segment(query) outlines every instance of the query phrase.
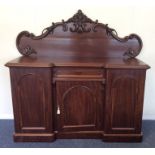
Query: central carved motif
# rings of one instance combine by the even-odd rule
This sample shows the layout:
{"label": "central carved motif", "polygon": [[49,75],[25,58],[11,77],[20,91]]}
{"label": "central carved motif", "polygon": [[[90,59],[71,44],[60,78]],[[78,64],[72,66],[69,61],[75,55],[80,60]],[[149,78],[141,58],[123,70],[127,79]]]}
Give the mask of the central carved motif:
{"label": "central carved motif", "polygon": [[79,11],[72,17],[67,20],[66,23],[71,22],[73,22],[74,27],[76,28],[72,29],[74,28],[70,28],[71,33],[72,32],[76,32],[80,33],[85,32],[90,32],[91,30],[91,28],[87,28],[87,24],[85,23],[93,23],[97,24],[98,21],[96,19],[96,22],[93,21],[84,14],[83,13],[81,10],[77,10]]}

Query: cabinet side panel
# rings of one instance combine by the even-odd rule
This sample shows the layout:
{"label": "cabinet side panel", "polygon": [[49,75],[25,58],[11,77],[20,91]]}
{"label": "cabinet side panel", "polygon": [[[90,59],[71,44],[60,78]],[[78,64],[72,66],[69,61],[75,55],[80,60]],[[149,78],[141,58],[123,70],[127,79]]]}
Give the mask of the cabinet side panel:
{"label": "cabinet side panel", "polygon": [[43,79],[36,74],[33,73],[22,75],[17,84],[17,89],[19,97],[19,99],[17,99],[21,102],[22,100],[22,103],[20,103],[20,107],[21,123],[22,128],[33,127],[35,128],[36,127],[44,128],[45,118],[45,91]]}
{"label": "cabinet side panel", "polygon": [[136,96],[137,84],[136,79],[129,77],[123,76],[113,81],[111,89],[111,96],[112,112],[111,121],[112,127],[113,129],[122,128],[134,128],[134,120],[135,108],[135,104],[137,101],[137,94]]}
{"label": "cabinet side panel", "polygon": [[106,97],[106,105],[105,109],[106,109],[105,129],[105,133],[116,134],[141,133],[141,123],[142,119],[143,103],[144,88],[145,78],[145,70],[118,69],[114,70],[110,68],[107,72],[107,76]]}
{"label": "cabinet side panel", "polygon": [[51,93],[52,95],[51,88],[51,70],[47,68],[48,69],[36,68],[11,68],[10,71],[11,75],[12,93],[14,112],[15,122],[16,132],[31,132],[35,133],[42,132],[47,132],[52,131],[52,98]]}

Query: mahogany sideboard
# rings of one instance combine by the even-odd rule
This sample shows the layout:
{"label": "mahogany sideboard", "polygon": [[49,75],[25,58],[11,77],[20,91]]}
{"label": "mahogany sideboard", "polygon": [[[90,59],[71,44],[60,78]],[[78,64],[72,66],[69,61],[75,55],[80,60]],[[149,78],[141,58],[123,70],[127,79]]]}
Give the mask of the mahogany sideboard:
{"label": "mahogany sideboard", "polygon": [[39,141],[53,141],[58,138],[97,138],[111,142],[137,142],[142,140],[142,133],[141,128],[142,120],[143,104],[145,80],[146,70],[150,68],[149,66],[136,58],[142,48],[142,40],[138,35],[132,34],[121,39],[115,30],[111,28],[106,24],[99,23],[98,20],[94,21],[86,16],[80,9],[74,16],[65,21],[54,23],[51,26],[44,29],[41,35],[37,36],[27,31],[21,32],[17,37],[16,44],[19,51],[23,56],[9,62],[6,65],[10,70],[15,130],[14,141]]}

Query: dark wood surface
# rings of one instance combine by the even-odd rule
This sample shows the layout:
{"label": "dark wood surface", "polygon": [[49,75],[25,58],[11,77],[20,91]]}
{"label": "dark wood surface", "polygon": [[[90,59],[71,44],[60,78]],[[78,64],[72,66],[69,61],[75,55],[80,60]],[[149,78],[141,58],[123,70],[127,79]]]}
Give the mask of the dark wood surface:
{"label": "dark wood surface", "polygon": [[66,58],[65,56],[57,57],[51,57],[53,58],[45,57],[27,57],[21,56],[23,57],[20,57],[8,62],[6,65],[6,66],[11,67],[52,67],[56,66],[61,67],[65,66],[68,67],[94,67],[113,68],[125,68],[142,69],[146,69],[150,68],[149,66],[140,60],[139,60],[135,58],[128,59],[114,58],[80,58],[82,57],[74,58]]}
{"label": "dark wood surface", "polygon": [[108,77],[107,81],[106,96],[106,108],[107,114],[105,120],[105,133],[116,133],[120,134],[131,133],[139,133],[141,130],[141,120],[139,119],[140,120],[136,119],[142,117],[143,97],[144,91],[145,75],[145,71],[143,70],[126,70],[115,69],[114,71],[113,69],[107,71],[107,75]]}
{"label": "dark wood surface", "polygon": [[54,23],[49,27],[45,28],[40,36],[36,36],[32,33],[27,32],[29,31],[24,31],[19,34],[16,41],[17,48],[22,55],[28,56],[32,55],[36,55],[40,57],[46,56],[51,57],[55,56],[59,57],[62,56],[75,58],[79,57],[90,58],[98,58],[117,57],[121,58],[126,57],[132,58],[137,56],[140,52],[142,48],[142,41],[139,36],[135,34],[131,34],[122,38],[119,37],[115,29],[109,27],[108,24],[99,23],[98,20],[94,21],[86,16],[80,9],[74,16],[70,18],[66,21],[63,20],[62,22]]}
{"label": "dark wood surface", "polygon": [[110,28],[105,24],[99,23],[90,19],[80,11],[66,21],[55,23],[51,26],[45,29],[39,37],[26,31],[21,32],[17,37],[16,43],[18,49],[22,56],[6,63],[6,66],[10,68],[11,84],[15,126],[14,140],[18,142],[29,141],[53,141],[57,138],[98,138],[112,142],[117,141],[121,142],[142,141],[142,135],[141,127],[142,117],[145,80],[146,70],[150,68],[147,64],[135,58],[140,52],[142,48],[142,41],[138,35],[132,34],[123,38],[118,37],[117,33],[114,29]]}
{"label": "dark wood surface", "polygon": [[58,127],[58,132],[69,131],[86,131],[103,130],[103,117],[104,105],[103,103],[104,99],[102,94],[104,94],[104,84],[103,84],[99,81],[73,81],[67,80],[69,81],[62,81],[64,80],[56,82],[56,94],[57,92],[56,101],[57,105],[60,109],[59,120],[57,121]]}
{"label": "dark wood surface", "polygon": [[18,136],[18,133],[26,133],[24,134],[30,133],[35,134],[42,133],[51,134],[53,131],[53,123],[52,125],[53,119],[53,113],[52,108],[53,110],[52,97],[52,88],[51,83],[52,73],[50,68],[42,69],[43,68],[38,68],[34,70],[33,68],[24,68],[19,70],[16,68],[11,68],[10,71],[12,87],[12,95],[14,111],[15,129],[16,130]]}

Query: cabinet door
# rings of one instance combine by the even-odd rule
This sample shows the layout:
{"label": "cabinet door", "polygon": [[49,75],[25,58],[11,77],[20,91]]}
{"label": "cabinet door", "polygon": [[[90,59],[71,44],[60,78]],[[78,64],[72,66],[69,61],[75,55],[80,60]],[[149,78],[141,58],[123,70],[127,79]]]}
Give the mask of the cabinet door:
{"label": "cabinet door", "polygon": [[15,129],[16,133],[47,133],[52,131],[52,101],[51,96],[52,92],[51,83],[51,70],[47,68],[12,68],[10,69],[11,75],[12,93],[13,103],[14,113],[15,125]]}
{"label": "cabinet door", "polygon": [[122,134],[131,133],[140,133],[141,131],[141,122],[142,118],[143,102],[144,85],[145,75],[145,71],[143,70],[133,70],[129,69],[123,70],[125,69],[117,70],[109,69],[107,72],[107,77],[106,100],[106,108],[105,133],[118,133]]}
{"label": "cabinet door", "polygon": [[103,99],[103,86],[101,82],[89,81],[57,81],[56,84],[56,94],[57,98],[56,99],[57,105],[58,131],[81,131],[102,130],[103,126],[103,104],[104,100]]}

